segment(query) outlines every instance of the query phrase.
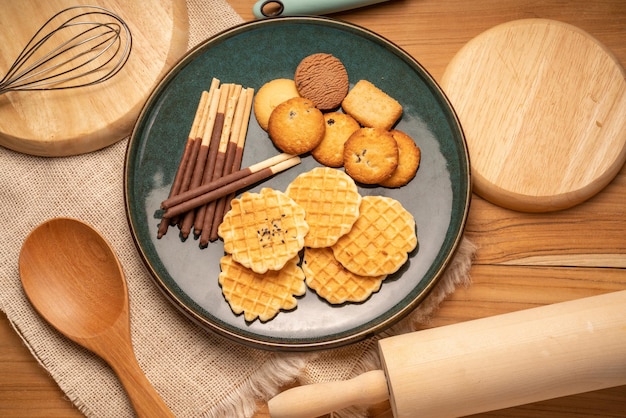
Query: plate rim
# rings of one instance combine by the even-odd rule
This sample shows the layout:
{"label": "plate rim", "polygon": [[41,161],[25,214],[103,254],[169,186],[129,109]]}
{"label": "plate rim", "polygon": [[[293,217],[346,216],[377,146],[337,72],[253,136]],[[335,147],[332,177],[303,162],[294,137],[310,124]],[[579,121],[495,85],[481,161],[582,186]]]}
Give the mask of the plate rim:
{"label": "plate rim", "polygon": [[[428,71],[413,57],[401,47],[387,38],[360,25],[325,16],[284,16],[245,22],[219,32],[194,46],[174,64],[170,70],[160,78],[145,101],[135,122],[128,141],[124,161],[124,201],[126,218],[135,247],[154,284],[175,308],[203,329],[211,331],[228,339],[255,348],[275,351],[296,352],[308,352],[336,348],[358,342],[378,334],[400,321],[421,304],[439,282],[445,271],[456,254],[463,237],[470,209],[472,193],[472,176],[467,142],[458,116],[445,92]],[[430,88],[435,89],[447,105],[446,111],[454,122],[460,136],[460,143],[457,152],[463,156],[466,163],[462,167],[466,172],[464,188],[466,192],[463,198],[463,212],[459,222],[459,227],[451,241],[449,250],[431,279],[420,293],[396,313],[389,318],[357,332],[348,333],[344,332],[326,335],[313,341],[284,340],[279,337],[266,337],[261,339],[233,331],[206,319],[192,309],[165,284],[149,260],[139,241],[130,206],[129,174],[132,147],[138,140],[134,139],[146,115],[150,113],[154,101],[180,71],[205,49],[226,36],[228,38],[260,26],[274,25],[282,23],[314,23],[342,27],[378,40],[384,47],[402,55],[404,59],[420,69],[428,79]]]}

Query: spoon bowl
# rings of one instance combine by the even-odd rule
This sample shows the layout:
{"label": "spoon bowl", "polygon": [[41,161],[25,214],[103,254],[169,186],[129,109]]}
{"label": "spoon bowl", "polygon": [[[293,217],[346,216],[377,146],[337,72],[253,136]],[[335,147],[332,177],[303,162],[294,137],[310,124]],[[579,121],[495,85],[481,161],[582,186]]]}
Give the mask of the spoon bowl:
{"label": "spoon bowl", "polygon": [[23,244],[19,259],[19,273],[26,296],[39,314],[65,336],[103,358],[114,370],[127,392],[138,417],[173,417],[171,412],[147,379],[136,360],[131,341],[128,290],[123,270],[111,246],[95,229],[80,221],[68,218],[54,218],[42,224],[30,233]]}

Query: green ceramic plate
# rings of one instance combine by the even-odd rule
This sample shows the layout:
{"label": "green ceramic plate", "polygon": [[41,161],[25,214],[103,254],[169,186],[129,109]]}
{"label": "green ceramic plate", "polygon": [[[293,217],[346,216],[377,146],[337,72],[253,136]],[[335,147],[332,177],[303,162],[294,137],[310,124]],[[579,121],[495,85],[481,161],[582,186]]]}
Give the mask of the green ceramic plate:
{"label": "green ceramic plate", "polygon": [[[462,131],[454,112],[441,90],[423,67],[400,48],[376,34],[354,25],[326,18],[296,18],[263,19],[241,25],[207,40],[184,57],[159,84],[147,102],[134,128],[128,147],[125,171],[125,189],[128,221],[139,252],[157,285],[176,307],[203,326],[240,342],[258,347],[286,350],[311,350],[341,346],[370,336],[397,322],[419,304],[438,280],[460,241],[468,211],[471,193],[468,154]],[[422,151],[422,162],[417,175],[408,186],[398,189],[362,187],[360,193],[390,196],[399,200],[415,217],[419,244],[404,267],[384,282],[380,291],[363,303],[331,306],[310,290],[300,298],[296,310],[280,313],[270,321],[249,323],[233,313],[223,297],[218,283],[219,259],[223,254],[223,244],[219,240],[203,250],[192,237],[182,242],[175,227],[162,238],[157,240],[158,206],[168,195],[202,90],[207,90],[213,76],[223,83],[235,83],[258,90],[267,81],[277,78],[293,78],[294,70],[302,58],[316,52],[330,53],[341,59],[348,71],[351,85],[366,78],[403,104],[404,113],[397,126],[415,139]],[[279,153],[252,115],[242,165],[247,166]],[[301,164],[252,188],[271,187],[283,191],[295,176],[318,165],[310,156],[305,156]]]}

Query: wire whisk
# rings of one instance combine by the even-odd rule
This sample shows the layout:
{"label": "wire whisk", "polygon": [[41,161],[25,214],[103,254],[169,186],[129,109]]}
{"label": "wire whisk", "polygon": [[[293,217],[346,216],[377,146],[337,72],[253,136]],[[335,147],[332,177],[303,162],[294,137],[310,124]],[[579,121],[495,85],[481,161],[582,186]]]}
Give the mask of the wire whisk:
{"label": "wire whisk", "polygon": [[0,95],[13,91],[32,91],[68,89],[93,85],[104,82],[118,73],[127,62],[132,48],[132,35],[126,23],[116,14],[104,8],[96,6],[75,6],[62,10],[49,19],[32,37],[0,82]]}

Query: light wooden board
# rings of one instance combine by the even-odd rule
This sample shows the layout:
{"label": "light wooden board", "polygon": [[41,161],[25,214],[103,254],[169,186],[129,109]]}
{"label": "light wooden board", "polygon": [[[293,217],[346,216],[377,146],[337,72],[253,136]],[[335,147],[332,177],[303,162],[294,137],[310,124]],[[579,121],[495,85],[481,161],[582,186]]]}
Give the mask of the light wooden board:
{"label": "light wooden board", "polygon": [[[119,15],[128,25],[132,33],[133,45],[130,57],[125,67],[113,78],[99,85],[76,89],[57,91],[10,92],[0,96],[0,145],[23,153],[45,156],[66,156],[89,152],[103,148],[128,136],[143,104],[154,86],[160,78],[186,51],[188,38],[188,22],[185,0],[149,0],[138,2],[119,0],[92,0],[89,4],[104,7]],[[43,2],[36,0],[0,0],[0,46],[0,78],[4,75],[19,53],[40,26],[56,13],[67,7],[83,4],[76,0],[51,0]]]}
{"label": "light wooden board", "polygon": [[501,24],[481,34],[466,44],[455,56],[446,69],[441,84],[459,115],[468,143],[475,192],[489,201],[507,208],[531,212],[546,212],[571,207],[586,200],[601,190],[615,177],[626,159],[626,91],[625,72],[613,55],[595,39],[577,27],[553,20],[539,19],[524,19]]}

